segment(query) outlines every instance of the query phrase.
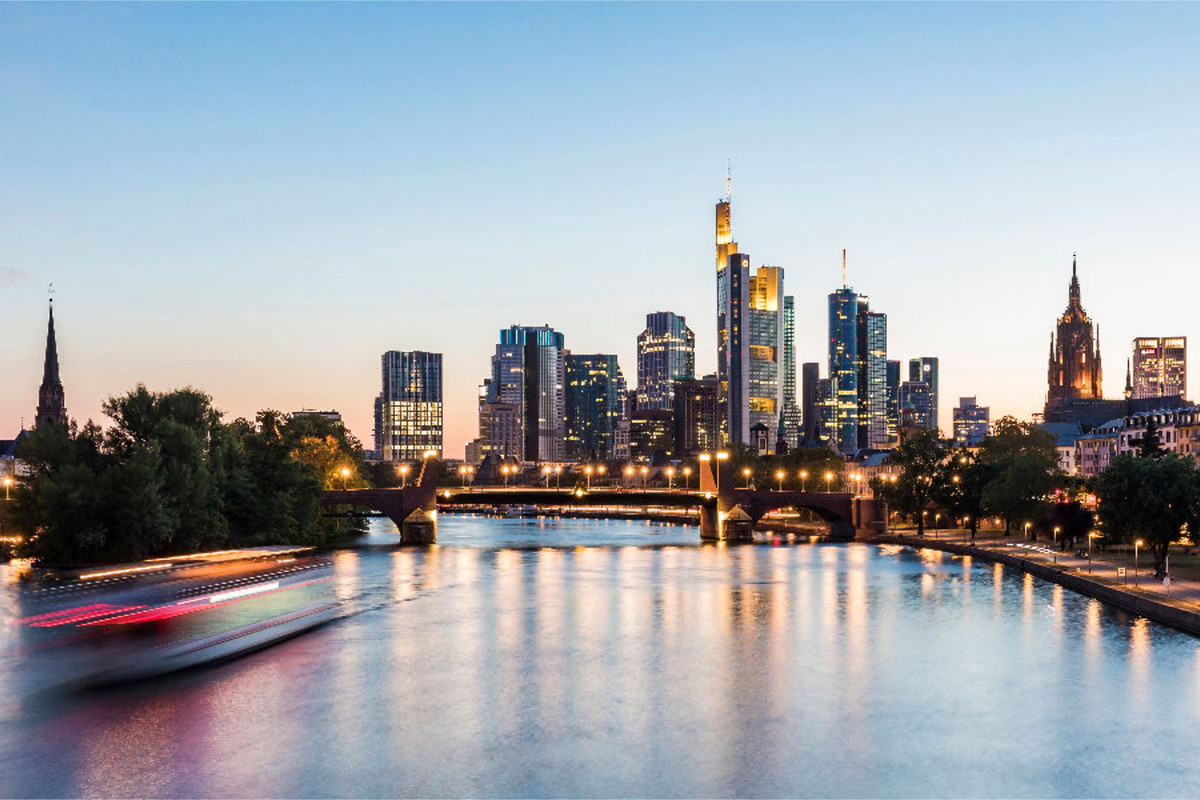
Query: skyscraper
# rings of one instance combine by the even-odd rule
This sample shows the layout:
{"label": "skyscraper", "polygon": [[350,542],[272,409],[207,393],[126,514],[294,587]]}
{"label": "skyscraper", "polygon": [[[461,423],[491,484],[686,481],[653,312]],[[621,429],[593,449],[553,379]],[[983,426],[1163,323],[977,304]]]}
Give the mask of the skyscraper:
{"label": "skyscraper", "polygon": [[886,314],[870,311],[866,296],[858,295],[857,327],[859,374],[858,382],[859,400],[859,425],[858,446],[865,448],[883,448],[889,445],[887,425],[887,319]]}
{"label": "skyscraper", "polygon": [[939,361],[937,357],[921,357],[909,359],[909,382],[924,382],[928,388],[926,393],[927,399],[925,408],[919,408],[919,426],[932,430],[939,430],[938,384],[939,380]]}
{"label": "skyscraper", "polygon": [[783,300],[784,272],[782,267],[760,266],[750,280],[749,301],[747,314],[748,350],[748,420],[751,427],[762,423],[773,436],[777,428],[783,405],[782,358],[783,354],[784,312]]}
{"label": "skyscraper", "polygon": [[[727,429],[729,413],[726,406],[729,392],[730,338],[730,320],[729,315],[731,306],[730,289],[732,282],[728,273],[732,257],[738,253],[738,245],[733,238],[731,216],[731,176],[727,176],[727,189],[725,198],[716,204],[715,246],[716,250],[718,373],[719,401],[722,408],[722,425],[726,427],[723,438],[731,436]],[[744,262],[738,261],[739,266]]]}
{"label": "skyscraper", "polygon": [[675,382],[674,409],[674,454],[678,458],[716,450],[721,446],[720,434],[721,422],[716,375],[710,375],[700,379],[679,380]]}
{"label": "skyscraper", "polygon": [[605,354],[580,355],[567,353],[566,358],[566,381],[565,394],[566,416],[565,457],[571,460],[609,460],[615,457],[616,432],[621,418],[625,381],[615,355]]}
{"label": "skyscraper", "polygon": [[38,403],[35,420],[35,428],[57,424],[67,424],[64,390],[60,378],[53,313],[52,298],[49,309],[48,328],[44,361],[44,369],[43,380],[40,386]]}
{"label": "skyscraper", "polygon": [[795,317],[794,296],[788,295],[784,297],[783,318],[782,398],[782,423],[790,444],[797,445],[803,438],[801,427],[802,421],[801,410],[797,402],[795,332]]}
{"label": "skyscraper", "polygon": [[419,351],[387,351],[382,356],[382,392],[378,401],[379,415],[379,455],[383,461],[420,460],[426,451],[433,450],[440,456],[443,449],[443,399],[442,354]]}
{"label": "skyscraper", "polygon": [[1183,397],[1187,396],[1186,379],[1186,337],[1138,337],[1133,342],[1132,371],[1132,396],[1136,399],[1177,395]]}
{"label": "skyscraper", "polygon": [[832,420],[831,442],[844,454],[853,453],[858,447],[859,407],[859,361],[857,324],[858,300],[856,293],[847,286],[829,295],[829,356],[828,379],[830,383],[829,400]]}
{"label": "skyscraper", "polygon": [[748,254],[734,253],[729,256],[728,264],[722,275],[725,281],[723,295],[728,301],[726,312],[722,317],[722,322],[727,325],[725,343],[719,368],[723,374],[722,385],[725,391],[722,398],[725,426],[725,441],[735,444],[749,444],[750,359],[749,298],[750,279]]}
{"label": "skyscraper", "polygon": [[[522,442],[520,459],[530,461],[559,461],[563,459],[565,431],[565,348],[563,335],[548,326],[535,327],[515,325],[501,331],[492,360],[492,377],[485,382],[485,390],[480,412],[481,425],[490,411],[483,407],[499,403],[519,408]],[[486,438],[481,427],[481,440]]]}
{"label": "skyscraper", "polygon": [[1098,327],[1093,341],[1093,324],[1081,305],[1080,294],[1080,285],[1077,277],[1076,264],[1073,258],[1068,307],[1057,323],[1057,342],[1052,332],[1048,365],[1048,403],[1061,399],[1102,398],[1102,371]]}
{"label": "skyscraper", "polygon": [[807,362],[802,365],[802,379],[801,383],[802,407],[803,441],[808,444],[820,442],[824,435],[824,431],[821,424],[821,381],[819,375],[819,364],[815,362]]}
{"label": "skyscraper", "polygon": [[900,360],[887,360],[887,434],[889,443],[897,443],[899,435],[899,423],[900,415],[899,394],[901,367]]}
{"label": "skyscraper", "polygon": [[690,379],[694,377],[695,352],[695,336],[686,324],[685,318],[668,311],[648,314],[646,318],[646,329],[637,337],[638,367],[638,408],[658,410],[671,410],[673,406],[673,381],[680,379]]}

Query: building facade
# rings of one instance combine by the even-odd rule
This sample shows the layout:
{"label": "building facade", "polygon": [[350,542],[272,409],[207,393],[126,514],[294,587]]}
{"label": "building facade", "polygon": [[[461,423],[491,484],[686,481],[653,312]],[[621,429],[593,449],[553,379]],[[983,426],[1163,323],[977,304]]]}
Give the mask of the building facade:
{"label": "building facade", "polygon": [[887,421],[887,319],[886,314],[870,311],[867,298],[859,294],[857,323],[859,374],[858,380],[859,402],[859,425],[858,448],[885,448],[890,444]]}
{"label": "building facade", "polygon": [[897,360],[888,360],[886,368],[886,415],[887,435],[889,443],[894,445],[899,439],[900,404],[899,400],[900,388],[901,363]]}
{"label": "building facade", "polygon": [[733,238],[731,215],[731,181],[727,178],[727,189],[725,198],[716,204],[715,236],[717,292],[717,344],[718,350],[717,369],[719,396],[722,413],[722,443],[730,438],[728,428],[729,413],[727,409],[730,377],[729,373],[732,323],[730,316],[732,299],[730,292],[735,281],[744,290],[745,280],[734,281],[729,274],[730,268],[740,269],[744,266],[748,272],[748,260],[730,261],[738,252],[738,244]]}
{"label": "building facade", "polygon": [[749,337],[747,370],[748,376],[748,419],[750,427],[763,423],[772,433],[776,431],[783,404],[783,354],[784,268],[772,266],[761,266],[750,279],[749,306],[746,318]]}
{"label": "building facade", "polygon": [[720,406],[718,398],[718,383],[715,374],[703,378],[676,381],[674,393],[674,453],[677,459],[706,452],[713,452],[721,447],[720,430]]}
{"label": "building facade", "polygon": [[[497,454],[528,461],[561,461],[564,455],[565,425],[565,344],[563,335],[548,326],[535,327],[515,325],[501,331],[492,360],[491,377],[485,381],[480,411],[481,440],[486,439],[483,430],[484,417],[502,417],[509,412],[484,408],[498,403],[519,408],[521,444],[519,452]],[[493,433],[490,438],[499,440]]]}
{"label": "building facade", "polygon": [[802,410],[803,442],[810,444],[815,444],[821,441],[824,436],[820,413],[821,403],[821,382],[819,374],[819,364],[815,362],[807,362],[802,365],[801,372],[801,402]]}
{"label": "building facade", "polygon": [[977,447],[989,433],[990,419],[990,408],[978,406],[976,396],[970,397],[961,397],[959,405],[953,409],[953,420],[952,425],[954,444],[959,447]]}
{"label": "building facade", "polygon": [[857,322],[858,308],[858,298],[854,291],[846,286],[829,295],[829,356],[828,374],[832,422],[832,429],[829,435],[830,440],[843,455],[853,453],[858,447],[859,407],[859,363]]}
{"label": "building facade", "polygon": [[797,400],[796,365],[796,343],[795,304],[793,296],[787,294],[784,298],[783,313],[782,399],[781,423],[790,444],[796,445],[803,437],[802,422],[802,412]]}
{"label": "building facade", "polygon": [[1051,336],[1048,370],[1048,403],[1061,399],[1077,399],[1102,398],[1102,370],[1100,354],[1098,329],[1093,333],[1093,324],[1081,305],[1080,286],[1077,276],[1076,265],[1073,259],[1068,305],[1062,316],[1058,319],[1056,333]]}
{"label": "building facade", "polygon": [[67,424],[68,420],[65,404],[65,395],[59,372],[53,312],[53,299],[50,302],[46,346],[44,361],[44,371],[43,380],[39,388],[38,399],[35,421],[35,428],[56,424]]}
{"label": "building facade", "polygon": [[924,382],[928,388],[926,405],[918,409],[920,413],[919,424],[924,428],[935,431],[939,429],[939,406],[938,395],[939,373],[939,361],[937,357],[921,357],[909,359],[909,382]]}
{"label": "building facade", "polygon": [[659,410],[671,410],[673,405],[674,380],[694,379],[695,365],[695,336],[687,325],[684,317],[670,312],[657,312],[646,315],[646,329],[637,337],[638,371],[638,403],[640,408]]}
{"label": "building facade", "polygon": [[378,402],[379,416],[379,457],[385,461],[420,460],[426,451],[435,451],[440,458],[443,451],[443,394],[442,354],[419,351],[387,351],[382,356],[382,391]]}
{"label": "building facade", "polygon": [[728,264],[723,274],[726,282],[724,295],[729,300],[723,323],[727,325],[722,367],[719,374],[724,374],[722,400],[724,416],[724,441],[733,444],[745,444],[749,443],[750,353],[749,306],[750,272],[748,254],[736,253],[729,256]]}
{"label": "building facade", "polygon": [[566,415],[565,456],[568,460],[585,461],[613,459],[615,455],[616,433],[620,422],[626,385],[615,354],[568,354],[566,358],[566,384],[565,393]]}
{"label": "building facade", "polygon": [[1187,397],[1186,337],[1139,337],[1133,340],[1131,396],[1136,399],[1165,396]]}

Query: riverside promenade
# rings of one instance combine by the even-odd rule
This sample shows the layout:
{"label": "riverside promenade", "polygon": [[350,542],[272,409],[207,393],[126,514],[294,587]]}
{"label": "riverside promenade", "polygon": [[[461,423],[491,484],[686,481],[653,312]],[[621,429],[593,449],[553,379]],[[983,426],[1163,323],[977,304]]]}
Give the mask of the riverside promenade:
{"label": "riverside promenade", "polygon": [[915,529],[894,529],[872,538],[875,543],[905,545],[917,548],[928,548],[1005,564],[1133,613],[1200,637],[1200,581],[1194,576],[1195,568],[1177,571],[1173,565],[1169,587],[1161,581],[1154,580],[1151,559],[1143,550],[1136,573],[1131,554],[1093,551],[1091,560],[1066,551],[1055,551],[1049,541],[1032,542],[1017,536],[1004,537],[993,531],[979,532],[973,545],[968,531],[949,529],[929,531],[922,537],[915,536]]}

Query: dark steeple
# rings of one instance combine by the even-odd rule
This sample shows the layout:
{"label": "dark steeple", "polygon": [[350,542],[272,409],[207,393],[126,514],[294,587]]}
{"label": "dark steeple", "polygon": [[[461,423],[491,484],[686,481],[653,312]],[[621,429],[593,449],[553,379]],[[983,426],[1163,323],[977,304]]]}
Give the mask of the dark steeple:
{"label": "dark steeple", "polygon": [[50,306],[43,381],[39,390],[39,397],[35,427],[52,424],[65,424],[67,420],[64,392],[60,378],[54,324],[52,298]]}

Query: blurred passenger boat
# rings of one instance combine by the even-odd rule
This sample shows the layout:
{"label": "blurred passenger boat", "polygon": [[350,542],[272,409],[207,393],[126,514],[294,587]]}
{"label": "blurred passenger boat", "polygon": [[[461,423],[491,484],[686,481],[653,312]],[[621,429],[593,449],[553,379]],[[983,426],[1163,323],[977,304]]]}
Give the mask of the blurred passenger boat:
{"label": "blurred passenger boat", "polygon": [[331,560],[313,555],[313,548],[265,547],[201,553],[64,574],[32,593],[33,612],[21,620],[31,637],[60,655],[74,659],[74,683],[87,687],[135,680],[232,657],[278,642],[335,618],[338,608],[333,590]]}

